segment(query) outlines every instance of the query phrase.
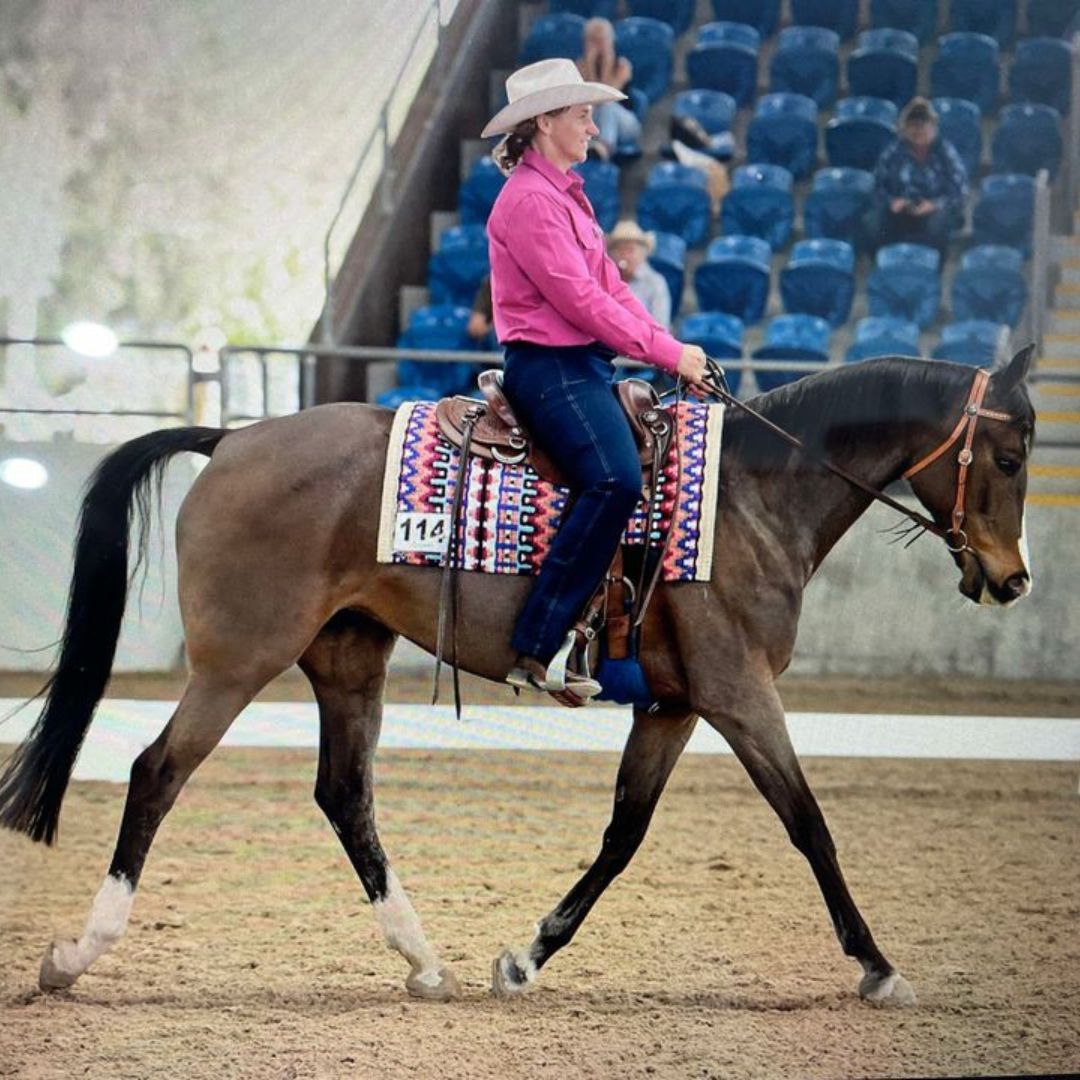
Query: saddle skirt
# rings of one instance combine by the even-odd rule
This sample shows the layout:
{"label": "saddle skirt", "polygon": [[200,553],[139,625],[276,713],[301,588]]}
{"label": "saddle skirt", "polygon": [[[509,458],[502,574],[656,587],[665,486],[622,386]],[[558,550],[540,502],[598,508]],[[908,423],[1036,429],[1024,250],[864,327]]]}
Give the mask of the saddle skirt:
{"label": "saddle skirt", "polygon": [[[444,436],[445,419],[434,402],[406,402],[396,411],[390,434],[380,511],[377,557],[378,562],[431,567],[442,566],[449,550],[452,505],[459,481],[464,483],[462,509],[457,523],[454,564],[465,571],[522,575],[537,574],[552,543],[570,494],[565,487],[541,476],[528,460],[503,460],[489,450],[483,457],[476,453],[475,439],[464,470],[459,447]],[[674,411],[675,434],[658,476],[643,477],[643,494],[624,536],[624,543],[663,546],[670,531],[661,571],[664,581],[704,581],[711,577],[723,417],[723,406],[682,401]]]}

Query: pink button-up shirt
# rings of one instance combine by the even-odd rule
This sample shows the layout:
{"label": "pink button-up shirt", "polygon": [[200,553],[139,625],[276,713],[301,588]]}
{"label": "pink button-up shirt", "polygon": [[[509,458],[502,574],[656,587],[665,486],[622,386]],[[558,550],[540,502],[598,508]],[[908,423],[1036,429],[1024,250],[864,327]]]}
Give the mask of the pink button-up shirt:
{"label": "pink button-up shirt", "polygon": [[604,234],[584,193],[580,174],[563,172],[530,147],[510,175],[494,205],[487,224],[495,331],[501,343],[520,341],[557,346],[575,346],[600,341],[630,358],[649,362],[667,371],[676,372],[682,345],[654,321],[620,277],[618,269],[606,252]]}

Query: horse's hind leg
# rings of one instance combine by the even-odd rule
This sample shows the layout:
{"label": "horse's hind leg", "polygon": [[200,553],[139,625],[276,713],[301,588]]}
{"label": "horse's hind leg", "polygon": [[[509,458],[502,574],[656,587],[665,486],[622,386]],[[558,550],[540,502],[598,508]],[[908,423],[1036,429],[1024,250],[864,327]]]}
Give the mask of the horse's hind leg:
{"label": "horse's hind leg", "polygon": [[541,967],[560,949],[568,944],[604,890],[628,865],[646,834],[651,818],[671,772],[693,730],[697,718],[689,713],[648,715],[635,710],[633,726],[624,749],[617,777],[612,818],[604,833],[601,850],[589,869],[552,912],[539,923],[533,943],[518,952],[505,951],[494,961],[492,991],[504,998],[527,989]]}
{"label": "horse's hind leg", "polygon": [[806,857],[816,877],[843,950],[858,961],[865,972],[859,985],[860,997],[877,1002],[902,1005],[915,1003],[914,990],[879,950],[846,885],[838,861],[835,846],[822,813],[805,778],[788,735],[782,705],[773,685],[754,684],[753,689],[732,695],[730,700],[715,711],[704,711],[705,718],[723,734],[759,790],[780,817],[794,846]]}
{"label": "horse's hind leg", "polygon": [[345,849],[372,904],[387,944],[405,957],[411,968],[405,987],[415,997],[446,1001],[460,995],[459,982],[443,964],[428,942],[414,908],[386,858],[377,835],[373,801],[373,759],[380,731],[386,668],[396,635],[361,615],[346,612],[338,615],[308,649],[299,662],[315,690],[320,716],[320,752],[315,797]]}
{"label": "horse's hind leg", "polygon": [[192,772],[216,746],[234,719],[266,680],[237,681],[223,676],[194,674],[190,678],[174,714],[160,736],[133,763],[121,827],[109,871],[93,903],[85,929],[78,940],[55,941],[48,950],[40,968],[39,983],[43,991],[70,987],[98,957],[111,948],[126,930],[136,888],[148,852],[157,829]]}

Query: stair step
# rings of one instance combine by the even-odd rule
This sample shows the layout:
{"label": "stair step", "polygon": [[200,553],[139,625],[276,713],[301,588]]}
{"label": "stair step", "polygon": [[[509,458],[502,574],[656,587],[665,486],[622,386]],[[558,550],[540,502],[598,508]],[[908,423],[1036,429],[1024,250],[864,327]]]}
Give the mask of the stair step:
{"label": "stair step", "polygon": [[1049,309],[1049,329],[1052,334],[1063,333],[1061,334],[1080,333],[1080,308],[1065,308]]}
{"label": "stair step", "polygon": [[1071,334],[1049,333],[1044,336],[1041,360],[1057,360],[1080,359],[1080,333]]}
{"label": "stair step", "polygon": [[1050,506],[1076,509],[1080,507],[1080,494],[1045,492],[1035,492],[1027,494],[1026,503],[1030,505]]}
{"label": "stair step", "polygon": [[430,216],[430,235],[429,239],[431,252],[438,251],[441,235],[448,229],[455,226],[459,223],[459,214],[455,211],[433,211]]}
{"label": "stair step", "polygon": [[1061,275],[1060,279],[1061,283],[1080,283],[1080,260],[1074,260],[1070,259],[1061,263]]}

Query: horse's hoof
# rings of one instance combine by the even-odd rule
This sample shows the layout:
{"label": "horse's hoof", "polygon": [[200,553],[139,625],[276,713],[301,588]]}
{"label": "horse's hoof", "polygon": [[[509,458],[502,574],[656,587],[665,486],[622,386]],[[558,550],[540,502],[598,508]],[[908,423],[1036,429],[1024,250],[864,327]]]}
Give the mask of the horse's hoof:
{"label": "horse's hoof", "polygon": [[462,988],[456,977],[449,969],[441,968],[436,972],[423,973],[413,969],[406,981],[406,989],[411,996],[430,1001],[450,1001],[462,996]]}
{"label": "horse's hoof", "polygon": [[884,975],[876,972],[870,972],[863,976],[859,985],[859,995],[865,1000],[876,1004],[892,1006],[910,1006],[916,1003],[916,995],[910,984],[899,972],[894,971]]}
{"label": "horse's hoof", "polygon": [[78,973],[72,973],[66,966],[61,966],[62,954],[77,947],[76,942],[70,941],[55,941],[49,945],[40,967],[38,980],[40,989],[45,992],[66,989],[73,985],[79,977]]}
{"label": "horse's hoof", "polygon": [[492,994],[503,1000],[518,996],[530,988],[531,980],[531,973],[524,968],[511,951],[507,950],[493,961],[492,976]]}

